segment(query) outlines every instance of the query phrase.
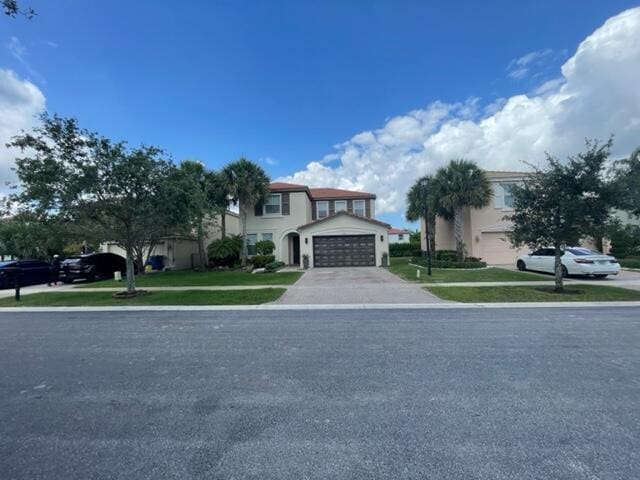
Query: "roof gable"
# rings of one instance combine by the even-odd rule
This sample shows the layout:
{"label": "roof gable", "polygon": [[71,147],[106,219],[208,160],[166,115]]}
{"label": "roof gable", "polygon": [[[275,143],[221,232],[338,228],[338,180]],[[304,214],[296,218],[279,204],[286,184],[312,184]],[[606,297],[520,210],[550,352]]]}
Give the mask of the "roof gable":
{"label": "roof gable", "polygon": [[362,221],[375,224],[384,227],[388,229],[392,227],[388,224],[371,218],[356,215],[347,211],[341,211],[323,218],[315,220],[306,224],[299,226],[298,229],[299,230],[315,225],[326,222],[332,220],[341,216],[346,216]]}

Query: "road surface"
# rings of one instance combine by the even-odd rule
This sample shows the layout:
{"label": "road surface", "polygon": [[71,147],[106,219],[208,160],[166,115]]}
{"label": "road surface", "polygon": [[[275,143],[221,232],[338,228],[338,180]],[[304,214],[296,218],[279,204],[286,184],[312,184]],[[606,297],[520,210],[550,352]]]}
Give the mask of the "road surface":
{"label": "road surface", "polygon": [[239,479],[640,479],[640,308],[524,309],[486,309],[337,311],[0,313],[0,479],[188,479],[192,478]]}

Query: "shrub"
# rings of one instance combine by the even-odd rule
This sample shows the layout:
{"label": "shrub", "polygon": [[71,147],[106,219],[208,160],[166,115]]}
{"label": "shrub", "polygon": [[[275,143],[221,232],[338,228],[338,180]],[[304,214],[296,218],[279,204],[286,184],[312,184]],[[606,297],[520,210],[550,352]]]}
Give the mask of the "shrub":
{"label": "shrub", "polygon": [[421,251],[419,244],[411,243],[396,243],[394,244],[389,244],[389,253],[390,257],[400,257],[419,256]]}
{"label": "shrub", "polygon": [[[448,260],[432,259],[431,264],[433,268],[454,269],[456,268],[461,269],[472,269],[483,268],[487,266],[486,262],[478,261],[468,261],[460,262],[453,260]],[[427,258],[421,257],[414,257],[411,261],[412,263],[423,266],[427,266]]]}
{"label": "shrub", "polygon": [[274,272],[280,269],[285,266],[285,263],[280,261],[274,261],[265,265],[265,272]]}
{"label": "shrub", "polygon": [[435,253],[434,258],[438,260],[446,261],[450,261],[457,262],[457,252],[454,250],[437,250]]}
{"label": "shrub", "polygon": [[629,258],[619,259],[619,261],[620,265],[625,268],[629,268],[640,269],[640,257],[627,257]]}
{"label": "shrub", "polygon": [[275,245],[273,241],[269,240],[263,240],[256,242],[255,247],[256,247],[256,251],[258,255],[271,255],[275,249]]}
{"label": "shrub", "polygon": [[272,255],[255,255],[249,259],[250,263],[252,264],[254,268],[264,268],[267,264],[272,263],[275,261],[275,257]]}
{"label": "shrub", "polygon": [[209,262],[212,266],[219,267],[221,266],[230,267],[236,264],[239,260],[242,247],[242,240],[240,236],[231,236],[215,240],[207,248]]}
{"label": "shrub", "polygon": [[611,247],[610,254],[619,257],[627,257],[640,254],[640,226],[636,225],[627,225],[617,229],[611,234]]}

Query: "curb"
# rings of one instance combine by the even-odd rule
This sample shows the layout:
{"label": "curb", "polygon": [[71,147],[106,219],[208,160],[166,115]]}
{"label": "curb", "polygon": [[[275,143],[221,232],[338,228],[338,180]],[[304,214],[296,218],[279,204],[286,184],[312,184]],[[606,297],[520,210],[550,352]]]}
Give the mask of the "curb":
{"label": "curb", "polygon": [[450,309],[454,310],[467,309],[503,309],[507,308],[516,309],[547,308],[610,308],[615,307],[640,308],[640,301],[629,301],[627,302],[570,302],[506,303],[454,303],[412,304],[348,304],[306,305],[277,305],[273,304],[255,305],[185,306],[115,306],[93,307],[4,307],[0,308],[0,314],[4,312],[103,312],[114,311],[118,312],[127,311],[135,312],[164,311],[281,311],[292,310],[296,311],[315,310],[437,310]]}

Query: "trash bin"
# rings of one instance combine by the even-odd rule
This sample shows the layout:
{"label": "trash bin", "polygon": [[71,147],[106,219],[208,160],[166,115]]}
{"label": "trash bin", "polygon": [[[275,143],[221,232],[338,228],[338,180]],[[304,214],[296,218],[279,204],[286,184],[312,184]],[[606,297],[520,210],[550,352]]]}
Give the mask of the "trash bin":
{"label": "trash bin", "polygon": [[149,258],[149,260],[148,264],[150,264],[153,270],[160,271],[163,269],[164,265],[164,256],[160,255],[154,255]]}

